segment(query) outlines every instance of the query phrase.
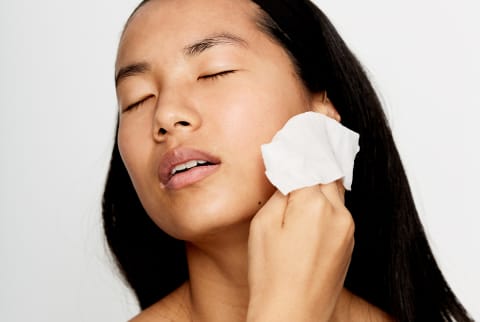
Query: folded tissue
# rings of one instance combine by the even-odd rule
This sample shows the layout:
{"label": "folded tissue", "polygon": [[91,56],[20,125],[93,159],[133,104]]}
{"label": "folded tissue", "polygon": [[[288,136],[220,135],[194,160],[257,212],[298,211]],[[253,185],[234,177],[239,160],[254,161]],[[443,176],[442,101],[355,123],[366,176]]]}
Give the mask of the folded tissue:
{"label": "folded tissue", "polygon": [[345,189],[350,190],[352,182],[354,161],[359,149],[359,134],[345,127],[335,120],[320,113],[314,112],[306,112],[297,115],[288,120],[284,127],[273,137],[271,143],[262,145],[261,149],[266,171],[266,175],[272,184],[285,195],[294,190],[305,187],[332,182],[341,178]]}

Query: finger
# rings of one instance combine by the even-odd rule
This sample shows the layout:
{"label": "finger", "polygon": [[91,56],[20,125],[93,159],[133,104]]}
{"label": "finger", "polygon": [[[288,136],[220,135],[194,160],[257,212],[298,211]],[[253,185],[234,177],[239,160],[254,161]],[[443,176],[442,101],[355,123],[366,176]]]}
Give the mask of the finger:
{"label": "finger", "polygon": [[319,185],[320,189],[325,196],[328,200],[335,208],[342,207],[344,206],[344,188],[342,182],[341,184],[341,180],[339,180],[326,184],[321,184]]}
{"label": "finger", "polygon": [[293,191],[288,195],[288,206],[290,206],[290,204],[304,204],[313,198],[318,198],[325,199],[325,197],[321,191],[320,189],[320,185],[316,184],[311,186],[301,188]]}
{"label": "finger", "polygon": [[289,195],[284,217],[284,224],[286,225],[295,218],[305,217],[304,216],[310,213],[321,213],[323,209],[327,208],[331,208],[333,211],[333,206],[322,191],[319,185],[312,185],[314,186],[305,187],[291,192]]}
{"label": "finger", "polygon": [[277,190],[257,213],[254,218],[255,224],[264,225],[268,227],[281,227],[283,223],[285,210],[287,203],[287,197]]}
{"label": "finger", "polygon": [[343,198],[342,194],[343,190],[339,190],[337,181],[326,184],[320,184],[307,187],[292,191],[289,195],[287,207],[285,215],[285,221],[288,221],[288,216],[295,213],[302,212],[308,207],[313,207],[319,210],[325,207],[330,206],[334,208],[339,208],[344,206]]}
{"label": "finger", "polygon": [[339,195],[343,205],[345,204],[345,192],[346,190],[343,183],[343,179],[338,179],[336,182]]}

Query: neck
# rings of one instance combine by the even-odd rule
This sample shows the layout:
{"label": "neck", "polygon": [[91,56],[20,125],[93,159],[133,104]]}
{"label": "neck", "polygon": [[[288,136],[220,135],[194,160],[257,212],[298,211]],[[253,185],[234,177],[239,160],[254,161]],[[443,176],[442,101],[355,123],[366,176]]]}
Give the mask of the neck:
{"label": "neck", "polygon": [[[186,320],[201,322],[205,321],[212,322],[228,321],[235,322],[245,322],[249,299],[248,274],[248,247],[249,221],[233,228],[186,245],[190,279],[182,288],[185,292],[182,298],[185,310],[189,312]],[[343,321],[393,321],[389,316],[374,306],[344,289],[340,295],[330,322]]]}
{"label": "neck", "polygon": [[245,321],[249,295],[248,280],[248,242],[249,222],[244,222],[235,227],[207,237],[194,243],[187,243],[187,256],[189,265],[190,281],[189,279],[190,304],[193,320],[198,321]]}

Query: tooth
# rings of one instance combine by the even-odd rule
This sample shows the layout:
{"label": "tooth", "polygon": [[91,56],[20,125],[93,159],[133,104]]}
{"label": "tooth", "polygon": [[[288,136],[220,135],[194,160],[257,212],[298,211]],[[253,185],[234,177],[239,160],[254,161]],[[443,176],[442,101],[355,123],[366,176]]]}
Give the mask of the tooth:
{"label": "tooth", "polygon": [[180,164],[182,165],[178,165],[172,170],[171,174],[174,174],[179,171],[186,169],[186,168],[185,164]]}
{"label": "tooth", "polygon": [[193,160],[182,164],[178,165],[171,171],[171,175],[173,175],[177,172],[183,170],[192,168],[198,165],[202,165],[208,163],[207,161],[201,160]]}
{"label": "tooth", "polygon": [[190,161],[185,164],[185,166],[187,169],[195,167],[197,165],[197,161],[193,160],[194,161]]}

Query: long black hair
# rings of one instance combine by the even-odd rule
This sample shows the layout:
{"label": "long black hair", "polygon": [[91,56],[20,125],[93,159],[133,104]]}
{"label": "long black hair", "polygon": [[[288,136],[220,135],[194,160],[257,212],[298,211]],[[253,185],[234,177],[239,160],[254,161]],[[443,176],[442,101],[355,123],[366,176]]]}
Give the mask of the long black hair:
{"label": "long black hair", "polygon": [[[312,93],[326,91],[341,116],[343,125],[360,134],[360,151],[356,158],[352,190],[346,193],[346,205],[355,220],[355,247],[345,285],[350,291],[382,309],[400,322],[425,321],[472,321],[449,287],[437,265],[428,243],[414,203],[407,179],[387,121],[377,96],[361,65],[348,48],[326,16],[309,0],[252,0],[261,8],[257,23],[259,28],[285,49],[291,57],[304,84]],[[104,229],[108,243],[124,276],[138,298],[141,308],[146,308],[173,291],[188,279],[187,264],[184,243],[169,236],[153,223],[140,203],[115,143],[113,150],[103,201]],[[136,9],[140,7],[150,0],[144,0]]]}

